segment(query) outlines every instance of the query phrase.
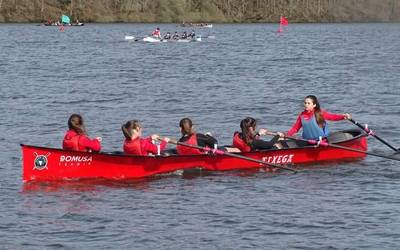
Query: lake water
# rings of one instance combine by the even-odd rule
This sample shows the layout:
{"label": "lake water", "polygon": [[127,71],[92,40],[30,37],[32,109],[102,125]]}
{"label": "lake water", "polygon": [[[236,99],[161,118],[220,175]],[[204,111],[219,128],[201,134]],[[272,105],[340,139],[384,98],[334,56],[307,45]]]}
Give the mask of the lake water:
{"label": "lake water", "polygon": [[[90,136],[103,136],[103,151],[121,150],[123,137],[119,127],[127,120],[140,119],[145,127],[144,134],[157,133],[175,138],[179,137],[178,121],[187,116],[192,118],[199,132],[211,131],[221,144],[228,144],[241,119],[249,115],[259,120],[259,126],[275,131],[288,131],[302,108],[303,97],[310,94],[318,96],[323,107],[332,112],[350,112],[355,120],[368,124],[379,136],[400,148],[400,24],[291,24],[280,36],[276,33],[277,25],[269,24],[237,25],[215,25],[213,29],[197,29],[197,33],[206,36],[216,36],[197,43],[173,43],[149,44],[125,41],[124,35],[142,36],[152,31],[157,25],[141,24],[95,24],[82,27],[67,27],[63,33],[56,27],[45,27],[28,24],[2,24],[0,28],[0,129],[0,188],[0,249],[157,249],[396,249],[400,248],[400,163],[371,156],[357,162],[321,164],[297,174],[269,174],[259,170],[208,173],[174,174],[136,181],[115,182],[93,181],[64,183],[24,184],[21,177],[21,158],[20,143],[54,147],[60,147],[70,114],[75,112],[83,114]],[[373,138],[369,138],[369,151],[381,154],[392,154],[392,150]],[[350,122],[330,122],[331,130],[355,128]],[[161,31],[184,31],[179,26],[161,24]]]}

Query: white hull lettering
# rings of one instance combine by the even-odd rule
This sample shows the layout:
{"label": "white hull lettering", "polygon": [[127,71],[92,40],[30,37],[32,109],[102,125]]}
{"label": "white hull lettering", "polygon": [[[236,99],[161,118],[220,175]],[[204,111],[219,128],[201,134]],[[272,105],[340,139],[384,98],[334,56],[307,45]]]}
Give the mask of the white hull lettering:
{"label": "white hull lettering", "polygon": [[294,155],[292,154],[288,154],[290,155],[278,155],[266,157],[263,157],[262,160],[268,163],[277,164],[281,164],[292,163]]}
{"label": "white hull lettering", "polygon": [[60,162],[66,162],[77,163],[81,163],[92,162],[92,156],[69,156],[61,155],[60,158]]}

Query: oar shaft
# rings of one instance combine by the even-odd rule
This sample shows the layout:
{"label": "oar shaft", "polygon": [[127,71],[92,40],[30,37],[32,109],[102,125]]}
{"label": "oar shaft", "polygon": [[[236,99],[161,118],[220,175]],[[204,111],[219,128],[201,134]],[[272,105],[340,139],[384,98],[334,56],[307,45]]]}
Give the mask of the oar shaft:
{"label": "oar shaft", "polygon": [[323,146],[328,146],[344,150],[351,151],[374,156],[388,159],[393,160],[400,161],[400,159],[398,158],[393,157],[379,154],[374,153],[361,150],[343,146],[335,144],[324,142],[322,142],[318,144],[318,141],[314,140],[307,140],[293,137],[289,136],[285,136],[285,138],[296,140],[305,141],[311,144],[313,144]]}
{"label": "oar shaft", "polygon": [[224,156],[225,155],[242,159],[249,161],[255,162],[258,163],[269,166],[282,169],[288,170],[290,171],[297,172],[297,171],[291,168],[279,165],[277,165],[265,162],[266,161],[258,160],[253,158],[247,157],[240,155],[227,152],[224,152]]}
{"label": "oar shaft", "polygon": [[378,136],[377,135],[373,135],[374,137],[380,141],[393,150],[397,152],[399,150],[397,149],[384,140]]}
{"label": "oar shaft", "polygon": [[382,155],[370,152],[368,152],[361,150],[351,148],[338,145],[328,143],[328,146],[332,147],[349,151],[351,151],[365,154],[388,159],[393,160],[400,161],[400,159],[394,157]]}
{"label": "oar shaft", "polygon": [[365,131],[365,127],[363,125],[352,119],[348,119],[348,120],[360,128]]}
{"label": "oar shaft", "polygon": [[387,146],[393,150],[397,152],[398,150],[383,139],[379,137],[379,136],[374,133],[372,133],[370,132],[372,131],[367,128],[363,126],[363,125],[352,119],[349,119],[350,123],[351,122],[360,128],[367,133],[371,135],[380,141]]}
{"label": "oar shaft", "polygon": [[287,167],[270,163],[260,160],[248,157],[242,155],[236,154],[231,153],[220,150],[215,150],[207,147],[203,147],[196,145],[188,144],[184,143],[174,140],[170,139],[169,142],[170,143],[177,145],[182,145],[182,146],[194,148],[221,155],[226,155],[232,157],[254,162],[268,166],[291,171],[296,173],[298,171],[297,170]]}

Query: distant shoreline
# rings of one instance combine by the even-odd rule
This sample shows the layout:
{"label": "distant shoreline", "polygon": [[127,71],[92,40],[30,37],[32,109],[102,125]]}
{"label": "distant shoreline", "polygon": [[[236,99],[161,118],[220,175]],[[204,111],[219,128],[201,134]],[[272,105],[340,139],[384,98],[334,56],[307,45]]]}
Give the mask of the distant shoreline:
{"label": "distant shoreline", "polygon": [[251,1],[201,0],[121,0],[117,1],[101,0],[92,1],[84,0],[46,0],[38,1],[26,0],[0,1],[0,23],[39,23],[49,20],[55,21],[60,19],[61,15],[67,15],[71,18],[71,22],[79,21],[85,23],[189,23],[263,23],[278,23],[280,16],[284,16],[292,23],[341,23],[400,22],[400,0],[365,0],[361,1],[335,0],[313,0],[293,1],[263,0]]}
{"label": "distant shoreline", "polygon": [[[381,24],[395,24],[400,23],[400,21],[343,21],[339,22],[290,22],[290,24],[366,24],[370,23]],[[81,23],[88,24],[156,24],[163,25],[174,24],[180,27],[180,23],[168,22],[124,22],[120,21],[110,22],[83,22]],[[277,22],[209,22],[208,24],[218,25],[233,24],[241,25],[242,24],[280,24]],[[42,22],[31,22],[25,21],[27,22],[0,22],[0,24],[33,24],[42,25]],[[187,28],[210,29],[212,28],[190,26],[185,27]],[[55,25],[50,25],[47,27],[58,27]],[[183,25],[182,28],[185,28]]]}

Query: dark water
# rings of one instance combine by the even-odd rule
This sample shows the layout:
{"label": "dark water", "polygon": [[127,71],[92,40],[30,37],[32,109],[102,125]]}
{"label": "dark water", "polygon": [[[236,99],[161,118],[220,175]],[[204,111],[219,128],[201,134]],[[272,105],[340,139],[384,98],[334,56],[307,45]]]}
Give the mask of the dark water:
{"label": "dark water", "polygon": [[[260,127],[284,131],[289,128],[302,108],[302,98],[309,94],[318,95],[323,107],[333,112],[350,112],[357,121],[367,123],[383,138],[400,148],[400,89],[400,26],[396,24],[336,24],[290,25],[288,32],[278,36],[275,25],[216,25],[211,32],[216,37],[199,43],[157,44],[132,43],[124,40],[125,35],[143,35],[153,29],[155,25],[90,25],[66,29],[60,33],[57,28],[28,25],[0,25],[0,108],[1,112],[0,163],[0,248],[11,249],[156,249],[244,249],[400,249],[400,163],[370,156],[363,161],[318,165],[299,174],[270,174],[255,170],[218,173],[175,174],[144,180],[121,182],[85,182],[24,185],[21,180],[21,155],[19,143],[59,147],[66,128],[66,120],[73,111],[84,115],[90,135],[103,137],[105,151],[120,150],[123,138],[119,126],[128,119],[140,119],[145,127],[145,134],[158,133],[177,138],[179,134],[177,123],[182,117],[191,116],[200,132],[211,131],[222,144],[228,144],[241,119],[250,115],[260,120]],[[390,149],[370,137],[370,151],[390,155]],[[348,121],[330,123],[332,130],[354,128]],[[162,31],[182,30],[172,25],[160,25]],[[206,36],[210,31],[205,29],[198,32]]]}

